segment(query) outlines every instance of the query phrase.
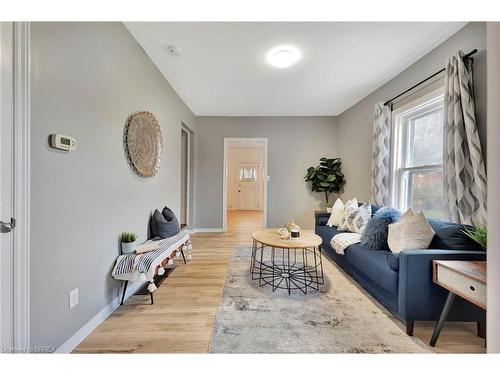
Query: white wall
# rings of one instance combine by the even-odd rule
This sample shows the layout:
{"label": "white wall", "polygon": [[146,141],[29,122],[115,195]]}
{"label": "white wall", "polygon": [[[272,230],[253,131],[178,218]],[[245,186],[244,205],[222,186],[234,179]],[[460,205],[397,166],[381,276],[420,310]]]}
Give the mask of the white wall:
{"label": "white wall", "polygon": [[237,169],[238,163],[246,162],[257,163],[259,170],[259,175],[257,176],[258,194],[258,200],[257,204],[259,212],[263,210],[264,188],[264,151],[263,147],[254,147],[234,146],[230,145],[228,149],[228,168],[227,191],[227,206],[228,210],[238,210],[238,203],[239,177],[237,173]]}
{"label": "white wall", "polygon": [[[150,210],[168,205],[178,214],[180,207],[180,159],[181,121],[190,126],[194,125],[194,116],[172,89],[126,29],[121,23],[32,23],[31,69],[32,126],[31,143],[31,195],[31,346],[45,345],[58,347],[107,305],[117,297],[121,284],[110,277],[110,271],[119,252],[118,234],[124,230],[138,233],[140,242],[147,238]],[[128,165],[123,146],[123,131],[126,119],[133,111],[148,110],[154,113],[162,129],[164,149],[159,173],[153,178],[139,178]],[[76,151],[68,153],[56,151],[48,147],[48,136],[52,133],[61,133],[76,137],[78,145]],[[70,311],[68,305],[68,292],[75,288],[79,288],[79,305]]]}
{"label": "white wall", "polygon": [[488,303],[487,320],[487,349],[489,353],[500,353],[500,227],[500,202],[498,198],[500,190],[500,156],[499,152],[500,148],[500,23],[494,22],[487,24],[488,76],[488,115],[487,119],[488,133],[488,168],[487,172],[488,182],[488,245],[487,268],[487,299]]}

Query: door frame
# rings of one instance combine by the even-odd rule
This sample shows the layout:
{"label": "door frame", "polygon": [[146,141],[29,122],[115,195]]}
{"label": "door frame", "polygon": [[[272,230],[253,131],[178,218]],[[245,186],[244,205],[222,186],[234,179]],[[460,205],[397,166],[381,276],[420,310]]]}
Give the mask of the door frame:
{"label": "door frame", "polygon": [[[191,151],[191,144],[193,132],[187,125],[181,122],[181,132],[187,132],[187,156],[186,161],[187,165],[186,196],[186,226],[188,229],[191,225],[191,217],[190,212],[191,208],[192,180]],[[181,166],[181,178],[182,176],[182,164]],[[182,190],[182,181],[180,187]],[[182,145],[181,147],[181,154],[182,152]],[[182,191],[181,193],[181,199],[182,197]],[[182,209],[182,207],[179,208]]]}
{"label": "door frame", "polygon": [[12,119],[12,126],[13,130],[12,137],[14,170],[13,181],[13,216],[16,220],[16,228],[12,231],[13,241],[12,281],[13,285],[12,299],[13,315],[12,327],[13,331],[13,350],[21,352],[29,352],[30,344],[30,22],[14,22],[12,29],[12,80],[13,84],[12,101],[13,114]]}
{"label": "door frame", "polygon": [[227,233],[227,201],[228,167],[228,154],[229,143],[234,142],[263,142],[264,146],[264,158],[262,175],[264,176],[263,187],[263,227],[267,229],[267,205],[268,183],[269,178],[268,173],[268,138],[224,138],[223,161],[223,190],[222,213],[223,231]]}

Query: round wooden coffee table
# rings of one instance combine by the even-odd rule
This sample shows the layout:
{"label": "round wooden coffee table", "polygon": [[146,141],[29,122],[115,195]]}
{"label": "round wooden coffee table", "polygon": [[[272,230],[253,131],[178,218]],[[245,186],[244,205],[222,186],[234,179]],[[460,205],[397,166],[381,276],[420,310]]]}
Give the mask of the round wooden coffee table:
{"label": "round wooden coffee table", "polygon": [[282,240],[277,229],[266,229],[252,233],[253,242],[250,272],[253,280],[259,280],[259,286],[271,285],[273,292],[277,289],[286,289],[290,295],[292,290],[299,290],[307,295],[308,287],[317,291],[324,282],[321,252],[322,239],[312,231],[306,230],[301,232],[300,238],[294,239]]}

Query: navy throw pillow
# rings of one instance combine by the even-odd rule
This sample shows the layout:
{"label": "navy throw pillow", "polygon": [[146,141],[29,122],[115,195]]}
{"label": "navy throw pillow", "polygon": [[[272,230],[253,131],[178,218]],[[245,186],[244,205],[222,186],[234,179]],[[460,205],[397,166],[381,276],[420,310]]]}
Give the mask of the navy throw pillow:
{"label": "navy throw pillow", "polygon": [[389,248],[387,243],[388,235],[388,226],[392,222],[389,218],[375,215],[368,222],[362,234],[361,239],[361,244],[366,247],[370,249],[379,250],[385,250]]}
{"label": "navy throw pillow", "polygon": [[471,226],[443,221],[435,219],[429,219],[428,221],[435,233],[429,248],[434,249],[464,250],[481,251],[485,250],[476,242],[463,233],[463,230],[472,228]]}
{"label": "navy throw pillow", "polygon": [[151,228],[152,236],[155,237],[168,238],[173,236],[179,232],[179,228],[177,220],[173,220],[169,221],[157,210],[155,210],[151,221]]}

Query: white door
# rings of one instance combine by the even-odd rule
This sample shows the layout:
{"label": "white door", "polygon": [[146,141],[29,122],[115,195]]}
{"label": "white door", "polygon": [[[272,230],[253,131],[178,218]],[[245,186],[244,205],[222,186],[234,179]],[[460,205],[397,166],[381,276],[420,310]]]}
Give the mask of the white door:
{"label": "white door", "polygon": [[239,162],[236,167],[237,171],[236,175],[237,181],[237,210],[259,210],[259,188],[260,178],[259,163],[249,162]]}
{"label": "white door", "polygon": [[13,23],[3,22],[0,26],[0,347],[4,350],[14,347],[13,338],[13,239],[11,218],[13,214],[13,104]]}

